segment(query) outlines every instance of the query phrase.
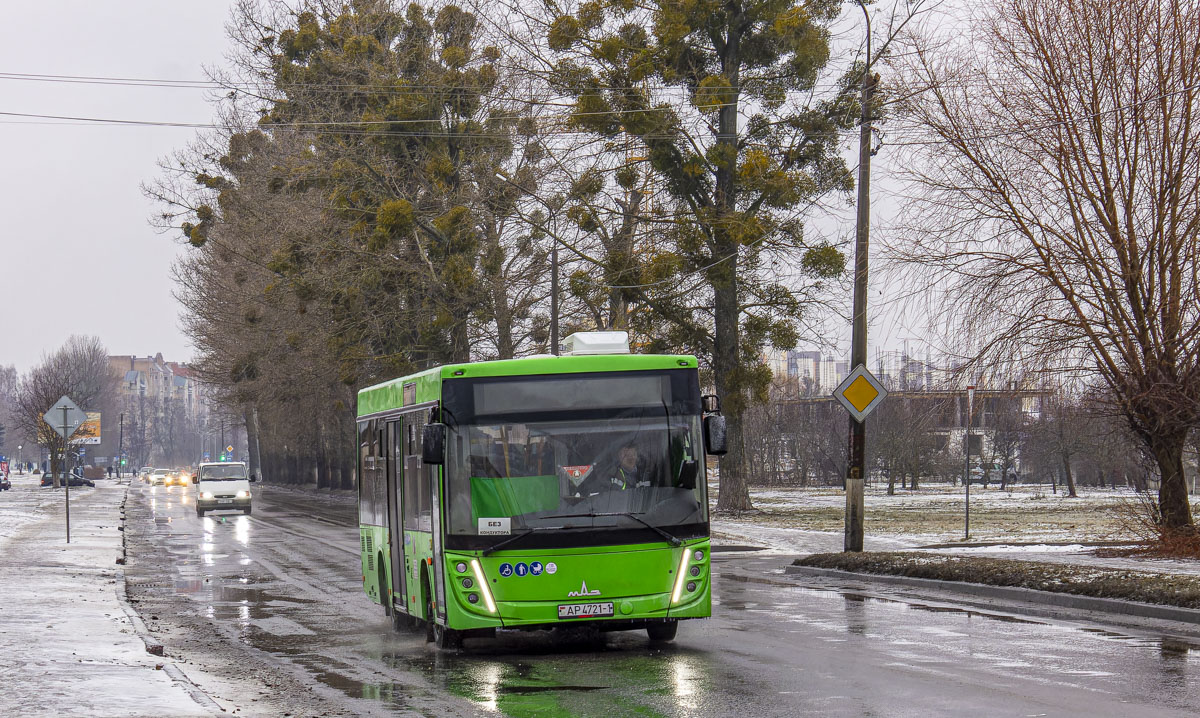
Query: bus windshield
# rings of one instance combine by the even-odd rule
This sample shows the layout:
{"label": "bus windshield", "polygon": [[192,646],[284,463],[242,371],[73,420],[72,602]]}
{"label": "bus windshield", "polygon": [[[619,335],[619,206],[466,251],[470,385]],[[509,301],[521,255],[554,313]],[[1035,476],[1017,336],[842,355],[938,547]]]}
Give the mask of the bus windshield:
{"label": "bus windshield", "polygon": [[[706,528],[707,515],[697,379],[694,372],[659,371],[543,377],[511,377],[502,379],[447,382],[445,411],[451,430],[446,467],[448,536],[482,537],[497,542],[515,534],[538,531],[540,545],[555,545],[549,533],[645,533],[647,525],[669,530],[674,527]],[[481,548],[487,541],[471,542]]]}

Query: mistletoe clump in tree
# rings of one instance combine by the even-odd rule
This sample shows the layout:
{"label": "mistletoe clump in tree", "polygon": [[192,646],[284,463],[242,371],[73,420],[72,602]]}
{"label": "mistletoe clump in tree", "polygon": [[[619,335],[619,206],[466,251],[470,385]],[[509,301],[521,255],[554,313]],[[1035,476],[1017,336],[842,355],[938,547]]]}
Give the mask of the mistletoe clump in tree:
{"label": "mistletoe clump in tree", "polygon": [[801,216],[819,197],[852,189],[852,175],[837,153],[838,141],[857,116],[853,71],[820,94],[817,84],[830,59],[828,24],[836,18],[840,3],[830,1],[756,0],[631,3],[626,0],[592,0],[569,10],[553,5],[547,24],[547,44],[554,55],[553,83],[573,100],[568,121],[575,129],[607,138],[634,137],[647,148],[643,166],[671,205],[670,221],[662,223],[660,248],[646,255],[640,281],[626,283],[657,319],[671,325],[661,336],[699,352],[709,364],[729,422],[729,454],[722,460],[719,510],[751,508],[743,468],[742,414],[749,401],[764,398],[771,377],[761,358],[765,347],[792,348],[799,337],[796,323],[823,280],[841,275],[846,261],[837,247],[805,238]]}

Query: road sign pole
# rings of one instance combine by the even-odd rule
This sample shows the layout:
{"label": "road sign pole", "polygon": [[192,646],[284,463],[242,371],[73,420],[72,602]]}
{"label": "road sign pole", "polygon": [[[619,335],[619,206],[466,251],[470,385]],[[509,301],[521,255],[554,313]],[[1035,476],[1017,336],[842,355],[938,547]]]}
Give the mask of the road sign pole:
{"label": "road sign pole", "polygon": [[970,479],[971,425],[973,409],[973,398],[975,391],[975,385],[967,387],[967,409],[965,425],[964,452],[965,458],[964,481],[965,493],[964,516],[964,540],[969,539],[970,491]]}
{"label": "road sign pole", "polygon": [[70,544],[70,517],[69,513],[70,509],[70,478],[66,467],[67,463],[67,456],[69,449],[69,440],[70,432],[67,418],[69,409],[66,405],[62,409],[63,416],[62,433],[64,444],[63,452],[60,463],[65,483],[65,497],[66,539],[66,543]]}

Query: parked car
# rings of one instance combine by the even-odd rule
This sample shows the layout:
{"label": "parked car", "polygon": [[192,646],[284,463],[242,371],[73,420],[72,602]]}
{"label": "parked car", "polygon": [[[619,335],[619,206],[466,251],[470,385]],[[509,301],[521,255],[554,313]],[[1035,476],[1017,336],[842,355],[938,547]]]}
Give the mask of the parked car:
{"label": "parked car", "polygon": [[11,483],[8,475],[6,474],[1,476],[0,477],[0,490],[7,490],[11,489]]}
{"label": "parked car", "polygon": [[[70,486],[75,487],[87,486],[88,487],[95,487],[95,482],[72,473],[70,476]],[[47,472],[42,476],[40,484],[43,487],[53,486],[54,480],[54,474]],[[63,482],[63,480],[61,472],[59,475],[60,486]]]}

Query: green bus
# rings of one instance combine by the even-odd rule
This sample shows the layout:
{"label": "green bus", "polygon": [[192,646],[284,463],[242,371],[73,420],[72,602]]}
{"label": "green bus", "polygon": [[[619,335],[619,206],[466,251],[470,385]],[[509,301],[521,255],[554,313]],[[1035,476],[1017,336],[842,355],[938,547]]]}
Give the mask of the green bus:
{"label": "green bus", "polygon": [[711,616],[710,551],[705,457],[725,452],[725,425],[716,396],[701,396],[697,360],[694,356],[629,354],[625,332],[587,332],[568,336],[564,355],[446,365],[360,390],[357,416],[360,536],[363,588],[400,629],[421,630],[441,648],[457,646],[465,637],[494,635],[496,629],[534,630],[583,624],[603,630],[646,629],[652,641],[673,640],[679,619]]}

